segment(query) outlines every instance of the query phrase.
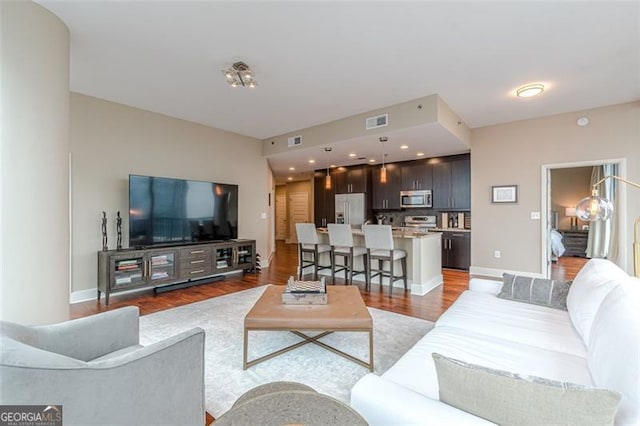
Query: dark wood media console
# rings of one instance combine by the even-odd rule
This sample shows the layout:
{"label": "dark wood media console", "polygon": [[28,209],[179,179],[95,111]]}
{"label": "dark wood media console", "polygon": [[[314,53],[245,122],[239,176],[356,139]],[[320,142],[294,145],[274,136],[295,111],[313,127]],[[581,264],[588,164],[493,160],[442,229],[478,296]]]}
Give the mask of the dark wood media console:
{"label": "dark wood media console", "polygon": [[256,240],[231,240],[222,242],[175,246],[159,248],[114,250],[98,252],[98,301],[104,291],[107,306],[110,294],[133,289],[152,287],[158,292],[216,281],[224,277],[224,273],[236,271],[253,271],[256,265]]}

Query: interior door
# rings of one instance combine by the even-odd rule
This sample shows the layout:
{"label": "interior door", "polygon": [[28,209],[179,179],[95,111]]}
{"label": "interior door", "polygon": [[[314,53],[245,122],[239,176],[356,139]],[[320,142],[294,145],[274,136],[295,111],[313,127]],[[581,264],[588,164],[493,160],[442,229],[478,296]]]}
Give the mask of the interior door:
{"label": "interior door", "polygon": [[287,223],[286,204],[286,195],[282,194],[276,196],[276,208],[275,212],[276,226],[276,231],[275,240],[282,240],[286,239],[286,227]]}
{"label": "interior door", "polygon": [[289,211],[290,241],[293,243],[297,243],[297,236],[295,227],[295,223],[302,223],[309,222],[309,196],[307,192],[298,192],[289,194]]}

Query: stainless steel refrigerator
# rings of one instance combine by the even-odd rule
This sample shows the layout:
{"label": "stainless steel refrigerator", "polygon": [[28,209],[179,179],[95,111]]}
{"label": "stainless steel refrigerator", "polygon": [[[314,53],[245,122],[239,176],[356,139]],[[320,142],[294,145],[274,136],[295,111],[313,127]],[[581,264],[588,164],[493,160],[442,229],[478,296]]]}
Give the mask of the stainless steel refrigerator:
{"label": "stainless steel refrigerator", "polygon": [[362,225],[365,219],[365,193],[351,193],[349,194],[335,194],[335,217],[336,223],[343,223],[353,225]]}

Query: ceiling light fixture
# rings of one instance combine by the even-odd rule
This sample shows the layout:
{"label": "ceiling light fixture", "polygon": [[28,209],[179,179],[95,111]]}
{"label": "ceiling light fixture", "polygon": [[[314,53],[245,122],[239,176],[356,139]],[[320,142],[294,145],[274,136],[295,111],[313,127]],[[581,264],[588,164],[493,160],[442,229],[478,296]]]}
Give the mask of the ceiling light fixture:
{"label": "ceiling light fixture", "polygon": [[423,152],[418,152],[416,155],[419,157],[421,157],[425,155]]}
{"label": "ceiling light fixture", "polygon": [[584,117],[584,116],[578,118],[576,123],[578,124],[576,125],[583,127],[588,125],[589,124],[589,120],[588,117]]}
{"label": "ceiling light fixture", "polygon": [[231,68],[222,71],[226,78],[228,84],[232,87],[246,87],[253,88],[257,86],[257,82],[254,77],[253,73],[249,67],[246,63],[240,61],[233,64]]}
{"label": "ceiling light fixture", "polygon": [[380,137],[379,140],[382,146],[382,165],[380,173],[380,183],[386,183],[387,181],[387,175],[386,171],[385,160],[384,143],[387,142],[388,138],[386,137]]}
{"label": "ceiling light fixture", "polygon": [[409,148],[409,146],[407,145],[402,145],[401,144],[400,149],[405,150]]}
{"label": "ceiling light fixture", "polygon": [[290,172],[291,171],[294,171],[295,169],[295,167],[289,167]]}
{"label": "ceiling light fixture", "polygon": [[536,96],[544,92],[544,84],[531,84],[527,85],[521,87],[516,90],[516,95],[519,97],[524,97],[524,98]]}
{"label": "ceiling light fixture", "polygon": [[351,153],[350,152],[349,157],[356,157],[356,154],[355,153]]}
{"label": "ceiling light fixture", "polygon": [[309,164],[314,164],[315,162],[315,160],[313,159],[311,159],[309,160],[308,161]]}
{"label": "ceiling light fixture", "polygon": [[332,148],[330,147],[325,147],[324,149],[327,154],[327,156],[326,160],[327,164],[325,180],[325,189],[330,191],[331,187],[331,178],[329,170],[329,154],[332,150]]}

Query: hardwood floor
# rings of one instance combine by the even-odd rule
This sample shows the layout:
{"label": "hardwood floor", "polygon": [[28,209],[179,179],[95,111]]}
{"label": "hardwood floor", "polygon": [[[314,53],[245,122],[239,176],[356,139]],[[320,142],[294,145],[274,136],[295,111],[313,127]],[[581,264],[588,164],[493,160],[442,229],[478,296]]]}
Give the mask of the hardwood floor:
{"label": "hardwood floor", "polygon": [[[295,244],[287,244],[279,240],[276,245],[276,252],[269,268],[259,273],[229,276],[222,281],[167,292],[156,295],[151,289],[123,295],[111,295],[109,307],[105,305],[103,297],[99,302],[94,300],[70,305],[70,318],[78,318],[125,306],[138,306],[142,315],[160,311],[266,284],[284,284],[289,277],[296,274],[297,260],[297,248]],[[443,269],[444,285],[423,296],[412,295],[396,288],[390,298],[387,290],[381,291],[379,285],[373,285],[368,293],[364,288],[364,284],[355,283],[360,289],[363,299],[368,306],[428,320],[435,321],[457,298],[468,287],[469,273],[462,271]],[[344,284],[344,280],[336,278],[336,284]]]}
{"label": "hardwood floor", "polygon": [[552,262],[551,273],[551,279],[558,280],[572,280],[576,276],[578,272],[589,260],[588,258],[570,257],[559,257],[557,262]]}

